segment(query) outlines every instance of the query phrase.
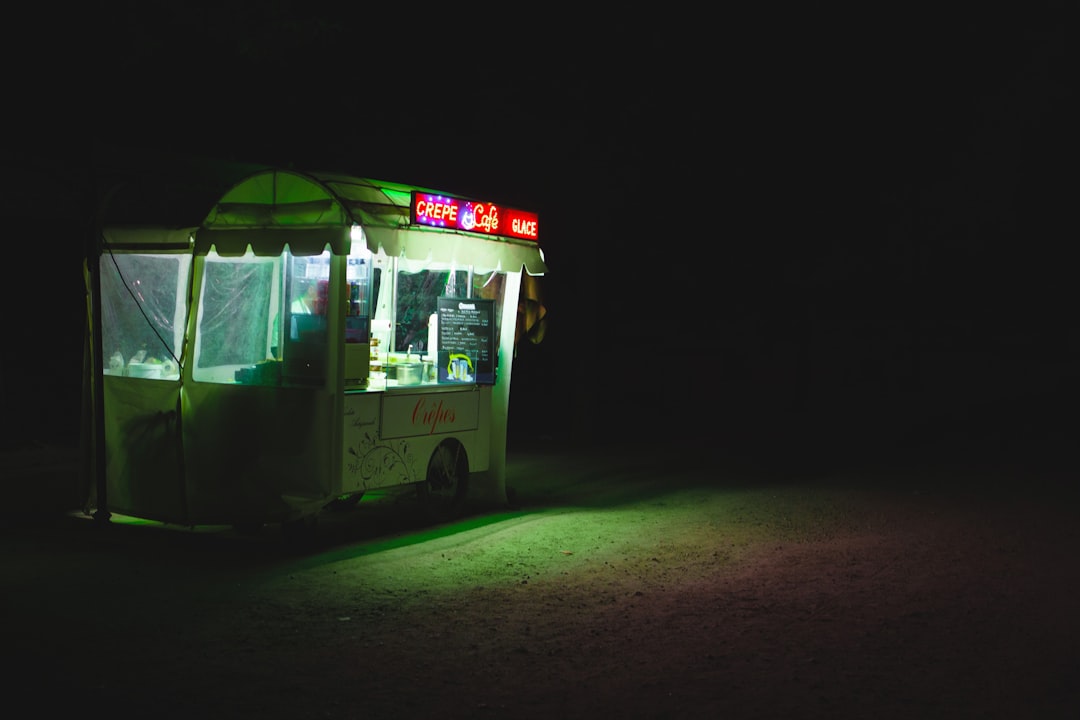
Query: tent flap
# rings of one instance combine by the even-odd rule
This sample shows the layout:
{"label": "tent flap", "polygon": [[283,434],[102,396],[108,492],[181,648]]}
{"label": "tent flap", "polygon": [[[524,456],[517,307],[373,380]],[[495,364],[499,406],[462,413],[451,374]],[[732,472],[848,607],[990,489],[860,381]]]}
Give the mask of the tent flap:
{"label": "tent flap", "polygon": [[249,247],[256,256],[274,256],[282,253],[286,244],[294,255],[309,256],[321,254],[328,246],[334,254],[348,255],[351,247],[349,227],[323,227],[319,228],[281,228],[201,229],[197,232],[195,242],[195,254],[204,255],[213,247],[223,256],[241,256]]}
{"label": "tent flap", "polygon": [[459,267],[473,266],[478,272],[502,271],[507,272],[520,272],[523,266],[532,276],[545,274],[546,268],[537,247],[445,231],[367,227],[365,233],[369,249],[373,252],[383,251],[387,256],[404,257],[411,260],[431,260]]}

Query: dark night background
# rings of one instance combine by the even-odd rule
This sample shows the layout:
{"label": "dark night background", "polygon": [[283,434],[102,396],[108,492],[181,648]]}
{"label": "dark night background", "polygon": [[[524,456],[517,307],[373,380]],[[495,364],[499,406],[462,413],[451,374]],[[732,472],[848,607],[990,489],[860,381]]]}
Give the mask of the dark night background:
{"label": "dark night background", "polygon": [[9,47],[6,171],[8,304],[0,372],[7,443],[78,443],[85,301],[80,264],[104,178],[134,155],[144,162],[137,181],[167,182],[174,159],[191,157],[334,171],[443,189],[537,211],[550,274],[543,281],[550,326],[542,344],[521,347],[512,378],[511,444],[542,435],[591,443],[705,442],[750,455],[799,462],[840,462],[851,453],[1000,450],[1066,458],[1074,432],[1079,340],[1075,318],[1076,58],[1054,5],[1034,10],[853,15],[836,11],[721,11],[696,17],[673,9],[587,21],[523,11],[479,22],[468,13],[423,14],[409,6],[372,15],[358,6],[312,18],[299,2],[243,3],[227,0],[210,5],[134,3],[57,17],[31,17]]}

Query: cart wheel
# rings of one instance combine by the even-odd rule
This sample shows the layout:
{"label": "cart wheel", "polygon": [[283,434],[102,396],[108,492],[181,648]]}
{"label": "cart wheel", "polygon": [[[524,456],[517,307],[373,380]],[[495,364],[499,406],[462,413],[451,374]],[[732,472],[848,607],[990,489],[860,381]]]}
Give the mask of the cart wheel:
{"label": "cart wheel", "polygon": [[461,511],[466,497],[469,472],[467,455],[463,446],[457,440],[449,439],[437,446],[428,463],[426,481],[419,484],[418,489],[423,509],[428,518],[435,521],[443,521],[453,518]]}
{"label": "cart wheel", "polygon": [[361,491],[356,493],[339,496],[330,501],[324,506],[326,510],[336,512],[349,510],[355,507],[365,494]]}

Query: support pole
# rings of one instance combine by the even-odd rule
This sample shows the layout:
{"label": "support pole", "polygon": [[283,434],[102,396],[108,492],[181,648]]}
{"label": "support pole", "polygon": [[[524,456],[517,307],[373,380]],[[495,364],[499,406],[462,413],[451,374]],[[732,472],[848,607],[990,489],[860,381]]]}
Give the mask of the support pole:
{"label": "support pole", "polygon": [[507,273],[503,299],[499,353],[499,363],[492,398],[492,407],[489,464],[490,474],[494,482],[492,499],[497,505],[504,506],[508,503],[506,476],[507,472],[506,453],[510,391],[515,343],[518,303],[522,271],[517,273]]}
{"label": "support pole", "polygon": [[[107,494],[105,448],[103,357],[100,266],[103,249],[103,232],[100,220],[103,201],[98,191],[96,168],[91,168],[93,189],[93,195],[98,202],[95,208],[95,217],[87,247],[87,263],[91,287],[90,317],[92,362],[91,377],[93,407],[92,412],[92,430],[94,469],[96,484],[96,507],[93,517],[97,522],[108,523],[110,519]],[[91,160],[96,163],[96,155]]]}

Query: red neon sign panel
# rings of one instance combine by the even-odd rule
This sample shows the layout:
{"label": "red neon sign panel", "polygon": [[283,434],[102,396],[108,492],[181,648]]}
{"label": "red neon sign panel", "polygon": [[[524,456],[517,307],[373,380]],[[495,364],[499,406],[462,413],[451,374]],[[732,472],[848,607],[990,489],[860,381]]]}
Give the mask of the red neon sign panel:
{"label": "red neon sign panel", "polygon": [[472,201],[439,194],[417,191],[411,191],[411,223],[491,235],[500,235],[538,242],[538,214],[509,208],[491,203]]}

